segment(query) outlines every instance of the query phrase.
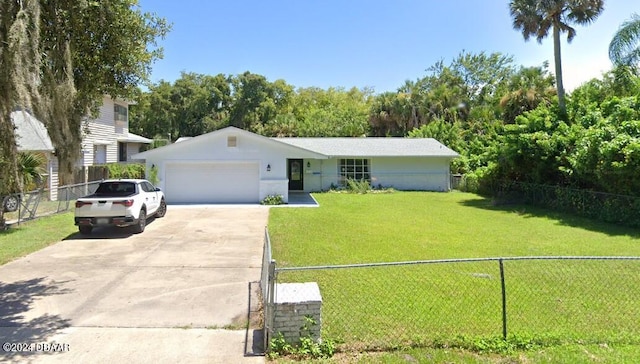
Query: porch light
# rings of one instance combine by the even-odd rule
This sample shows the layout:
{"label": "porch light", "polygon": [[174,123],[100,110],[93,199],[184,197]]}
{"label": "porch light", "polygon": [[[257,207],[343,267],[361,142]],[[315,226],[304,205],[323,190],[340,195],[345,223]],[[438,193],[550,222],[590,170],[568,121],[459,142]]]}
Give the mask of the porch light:
{"label": "porch light", "polygon": [[310,162],[308,160],[307,164],[307,168],[310,168],[311,166]]}
{"label": "porch light", "polygon": [[271,171],[271,167],[269,163],[266,168],[267,172],[270,172]]}

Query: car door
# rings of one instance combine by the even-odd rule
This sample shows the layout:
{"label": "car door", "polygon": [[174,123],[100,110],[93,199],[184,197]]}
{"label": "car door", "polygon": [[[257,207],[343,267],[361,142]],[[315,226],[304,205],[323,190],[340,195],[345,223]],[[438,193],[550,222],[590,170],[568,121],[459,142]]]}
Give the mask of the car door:
{"label": "car door", "polygon": [[157,209],[159,204],[159,200],[158,200],[156,191],[150,183],[146,182],[141,182],[140,185],[142,192],[144,196],[144,202],[147,207],[147,214],[150,215],[154,213]]}

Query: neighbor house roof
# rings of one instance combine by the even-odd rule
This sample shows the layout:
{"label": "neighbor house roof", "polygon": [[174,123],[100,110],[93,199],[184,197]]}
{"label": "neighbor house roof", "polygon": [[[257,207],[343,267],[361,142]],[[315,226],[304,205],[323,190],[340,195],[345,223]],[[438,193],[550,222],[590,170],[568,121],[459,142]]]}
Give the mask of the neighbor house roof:
{"label": "neighbor house roof", "polygon": [[133,133],[129,132],[127,136],[122,138],[118,138],[118,141],[125,142],[134,143],[138,143],[149,144],[153,142],[152,140]]}
{"label": "neighbor house roof", "polygon": [[448,157],[454,158],[460,156],[456,152],[450,149],[433,138],[409,138],[387,137],[359,137],[343,138],[328,137],[324,138],[272,138],[275,140],[301,148],[313,151],[331,157],[395,157],[399,156],[408,157],[412,156],[421,157],[431,156]]}
{"label": "neighbor house roof", "polygon": [[26,111],[19,110],[11,113],[11,118],[16,128],[16,139],[19,151],[54,151],[53,145],[44,124]]}

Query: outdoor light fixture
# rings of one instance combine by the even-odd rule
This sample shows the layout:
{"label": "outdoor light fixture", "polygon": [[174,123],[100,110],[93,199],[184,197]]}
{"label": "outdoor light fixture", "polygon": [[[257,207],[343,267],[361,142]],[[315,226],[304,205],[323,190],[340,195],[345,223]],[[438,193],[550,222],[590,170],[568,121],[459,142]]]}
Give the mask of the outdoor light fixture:
{"label": "outdoor light fixture", "polygon": [[310,162],[308,160],[307,164],[307,168],[310,168],[311,166]]}
{"label": "outdoor light fixture", "polygon": [[270,172],[271,171],[271,167],[269,163],[266,168],[267,172]]}

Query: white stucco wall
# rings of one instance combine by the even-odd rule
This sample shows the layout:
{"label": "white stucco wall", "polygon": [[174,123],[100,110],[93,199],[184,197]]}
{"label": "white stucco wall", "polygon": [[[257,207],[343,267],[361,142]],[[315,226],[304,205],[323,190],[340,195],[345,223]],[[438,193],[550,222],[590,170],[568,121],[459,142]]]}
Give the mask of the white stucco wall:
{"label": "white stucco wall", "polygon": [[[393,187],[399,190],[413,190],[446,191],[450,190],[450,159],[443,157],[376,157],[370,159],[370,172],[373,186]],[[304,190],[308,192],[330,189],[332,184],[338,186],[340,179],[338,173],[339,158],[333,158],[326,160],[304,160],[305,171],[304,178]],[[308,162],[311,167],[306,167]]]}
{"label": "white stucco wall", "polygon": [[[257,162],[259,167],[259,196],[260,200],[269,195],[281,194],[287,202],[288,200],[287,158],[302,158],[316,155],[313,153],[304,151],[282,143],[250,133],[231,128],[218,131],[193,138],[183,142],[152,150],[143,154],[146,161],[147,177],[152,164],[158,168],[158,187],[165,189],[167,164],[183,161],[200,161],[219,162],[248,161]],[[236,136],[236,146],[230,148],[227,144],[229,136]],[[193,183],[202,183],[195,180]]]}

